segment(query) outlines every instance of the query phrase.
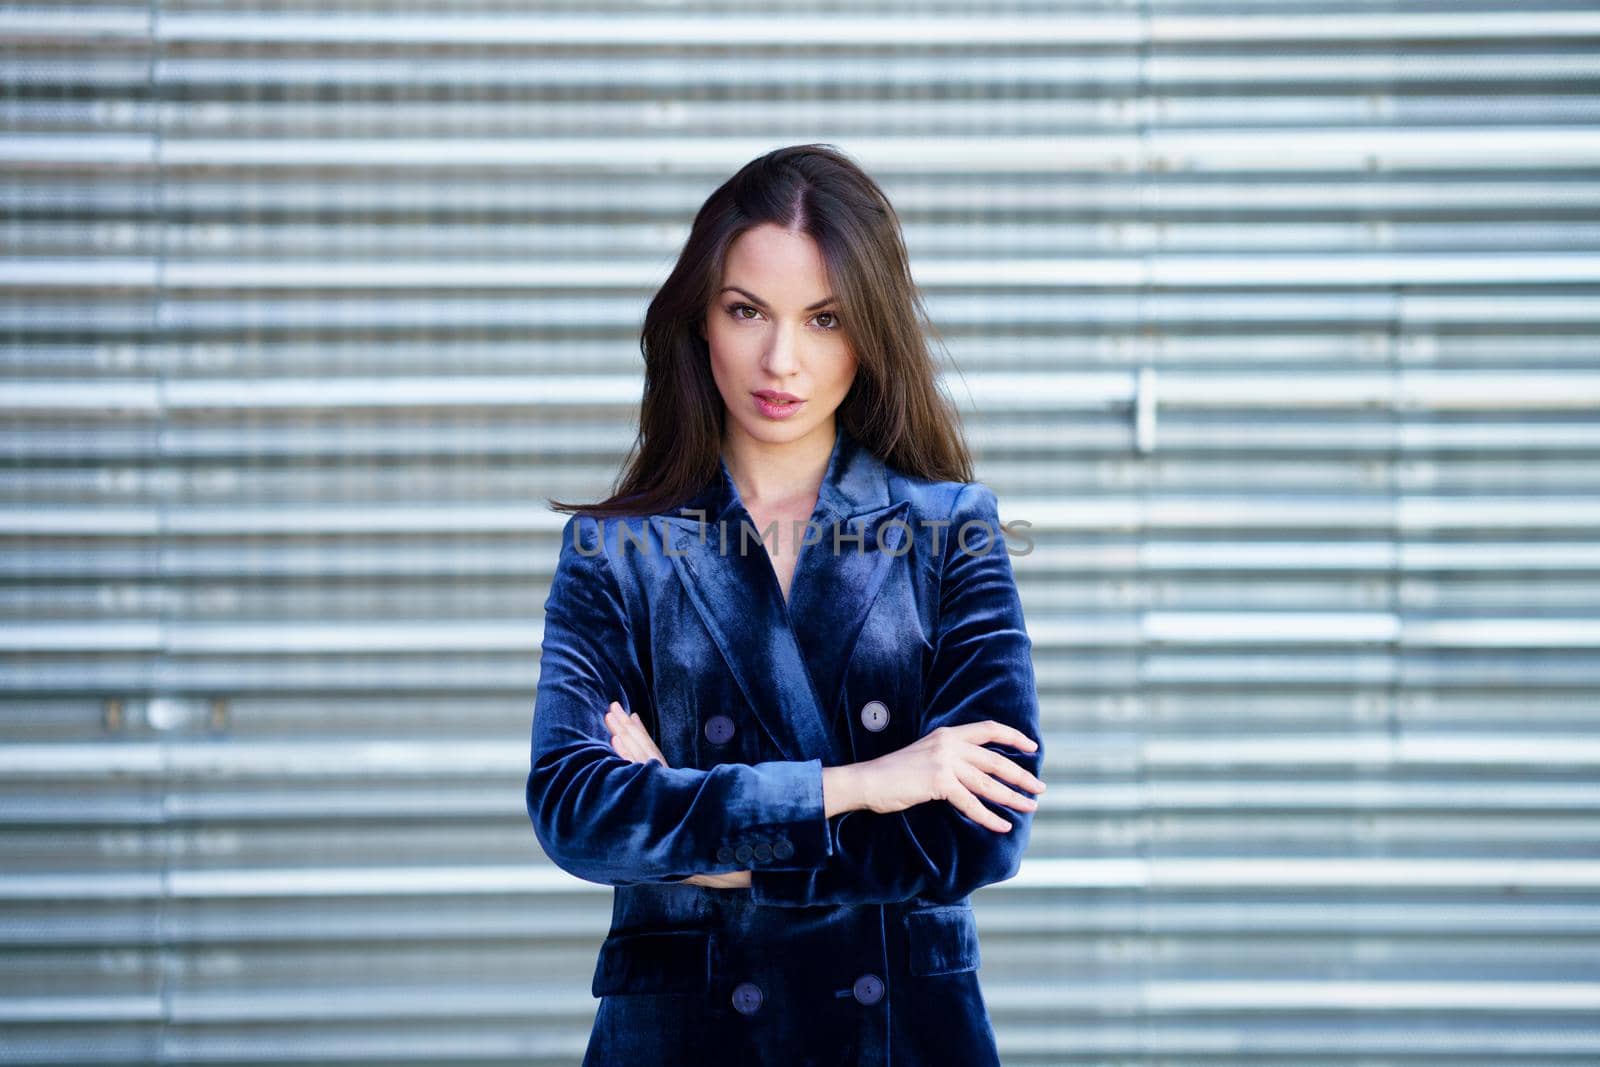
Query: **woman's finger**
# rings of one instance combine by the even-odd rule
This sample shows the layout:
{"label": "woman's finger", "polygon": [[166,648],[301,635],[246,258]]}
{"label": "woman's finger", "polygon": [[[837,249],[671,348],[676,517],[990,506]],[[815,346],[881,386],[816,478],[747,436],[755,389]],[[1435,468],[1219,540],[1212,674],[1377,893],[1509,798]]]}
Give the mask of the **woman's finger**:
{"label": "woman's finger", "polygon": [[612,709],[607,712],[605,720],[608,729],[614,738],[630,736],[631,732],[628,728],[628,719],[626,714],[614,705]]}
{"label": "woman's finger", "polygon": [[612,737],[612,747],[619,755],[632,762],[641,762],[639,755],[634,746],[632,739],[624,733],[618,733]]}
{"label": "woman's finger", "polygon": [[650,740],[650,731],[646,731],[645,726],[633,712],[622,712],[618,720],[619,728],[634,747],[635,752],[650,752],[656,742]]}
{"label": "woman's finger", "polygon": [[[1023,812],[1034,812],[1037,808],[1037,801],[1004,785],[975,762],[967,766],[970,776],[958,770],[958,776],[967,787],[979,795],[1004,806]],[[1003,757],[996,757],[1002,762],[1009,762]],[[989,755],[995,754],[979,749]]]}
{"label": "woman's finger", "polygon": [[624,720],[618,709],[617,705],[613,703],[604,716],[604,722],[610,735],[611,740],[614,746],[625,733],[623,724]]}
{"label": "woman's finger", "polygon": [[615,700],[610,706],[605,716],[606,725],[613,735],[632,735],[633,717],[621,707]]}
{"label": "woman's finger", "polygon": [[646,762],[653,759],[665,766],[666,760],[644,726],[641,718],[635,713],[625,712],[617,702],[613,702],[611,708],[606,717],[608,728],[613,731],[613,745],[635,762]]}
{"label": "woman's finger", "polygon": [[665,766],[665,760],[637,713],[623,713],[621,721],[621,728],[630,738],[635,750],[645,759],[655,758]]}
{"label": "woman's finger", "polygon": [[[975,822],[997,832],[1009,832],[1012,826],[1010,822],[985,808],[972,792],[967,789],[963,782],[954,794],[945,799]],[[960,778],[959,770],[956,777]]]}
{"label": "woman's finger", "polygon": [[644,726],[642,720],[637,713],[633,713],[632,718],[637,738],[643,751],[651,758],[658,759],[663,765],[667,764],[664,757]]}
{"label": "woman's finger", "polygon": [[969,751],[972,762],[994,777],[1021,787],[1035,793],[1042,792],[1045,787],[1045,783],[1005,755],[979,746]]}
{"label": "woman's finger", "polygon": [[1038,743],[1016,728],[994,720],[985,720],[978,722],[960,724],[951,728],[963,734],[963,739],[978,744],[997,742],[1031,752],[1038,748]]}
{"label": "woman's finger", "polygon": [[606,714],[605,719],[613,749],[621,756],[631,762],[644,762],[649,756],[642,751],[635,734],[628,726],[628,718],[617,702],[613,702]]}
{"label": "woman's finger", "polygon": [[622,724],[626,717],[617,701],[613,701],[608,707],[604,717],[605,724],[610,732],[614,735],[620,732]]}

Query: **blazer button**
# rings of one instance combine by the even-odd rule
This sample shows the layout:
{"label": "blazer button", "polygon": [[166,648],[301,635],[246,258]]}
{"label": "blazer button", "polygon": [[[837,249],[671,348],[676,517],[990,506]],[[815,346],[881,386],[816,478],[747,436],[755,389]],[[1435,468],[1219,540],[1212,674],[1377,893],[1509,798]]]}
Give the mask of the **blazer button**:
{"label": "blazer button", "polygon": [[719,862],[726,863],[734,862],[735,856],[734,849],[727,845],[723,845],[717,850],[716,857]]}
{"label": "blazer button", "polygon": [[745,1015],[750,1015],[757,1011],[761,1005],[763,998],[763,994],[759,986],[751,982],[743,982],[735,987],[732,994],[732,1003],[736,1010]]}
{"label": "blazer button", "polygon": [[753,848],[748,844],[741,844],[736,849],[734,853],[735,858],[739,863],[744,864],[748,863],[751,859],[753,855]]}
{"label": "blazer button", "polygon": [[723,714],[719,714],[707,719],[704,728],[704,733],[707,739],[714,744],[725,744],[733,737],[735,730],[735,724],[730,716]]}
{"label": "blazer button", "polygon": [[754,847],[754,858],[760,862],[767,862],[773,857],[773,850],[769,843],[763,841],[757,843]]}
{"label": "blazer button", "polygon": [[883,994],[883,983],[879,977],[870,973],[860,975],[853,985],[853,992],[856,999],[864,1005],[870,1005],[879,1001]]}
{"label": "blazer button", "polygon": [[779,860],[787,860],[793,855],[794,849],[791,842],[785,838],[779,838],[772,846],[772,852],[774,857]]}
{"label": "blazer button", "polygon": [[877,732],[881,731],[887,726],[889,719],[889,712],[886,706],[881,701],[873,700],[864,705],[861,709],[860,715],[863,724],[868,731]]}

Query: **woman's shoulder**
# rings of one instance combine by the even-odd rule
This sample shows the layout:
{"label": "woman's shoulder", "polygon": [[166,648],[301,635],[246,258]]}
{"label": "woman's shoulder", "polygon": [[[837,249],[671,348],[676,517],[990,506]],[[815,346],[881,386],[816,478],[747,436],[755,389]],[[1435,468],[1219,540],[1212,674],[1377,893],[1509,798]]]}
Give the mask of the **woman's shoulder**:
{"label": "woman's shoulder", "polygon": [[909,501],[913,514],[930,518],[954,518],[959,514],[986,514],[996,509],[997,496],[986,483],[978,480],[966,481],[928,479],[887,468],[891,499]]}
{"label": "woman's shoulder", "polygon": [[615,555],[623,546],[648,544],[653,536],[652,515],[628,515],[600,514],[581,510],[568,516],[561,531],[562,544],[588,555]]}

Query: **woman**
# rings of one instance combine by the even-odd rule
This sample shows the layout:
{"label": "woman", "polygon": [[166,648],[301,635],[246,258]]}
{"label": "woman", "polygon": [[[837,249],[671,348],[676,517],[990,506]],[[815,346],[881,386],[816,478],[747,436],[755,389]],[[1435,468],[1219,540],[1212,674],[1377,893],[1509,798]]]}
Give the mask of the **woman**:
{"label": "woman", "polygon": [[875,182],[828,145],[778,149],[745,165],[701,207],[678,263],[648,309],[642,340],[646,372],[636,452],[615,494],[596,506],[551,505],[569,513],[546,615],[525,803],[539,842],[557,865],[583,879],[614,886],[612,922],[591,982],[597,1010],[585,1064],[997,1065],[994,1034],[976,974],[980,962],[970,891],[1014,875],[1028,839],[1042,753],[1031,651],[992,491],[975,481],[953,409],[939,393],[896,214]]}

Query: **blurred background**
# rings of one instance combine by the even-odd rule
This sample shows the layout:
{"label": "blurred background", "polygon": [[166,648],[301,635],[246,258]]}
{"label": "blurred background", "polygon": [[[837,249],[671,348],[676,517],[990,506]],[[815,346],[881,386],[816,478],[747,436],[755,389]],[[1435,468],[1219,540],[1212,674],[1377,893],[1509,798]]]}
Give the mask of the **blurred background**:
{"label": "blurred background", "polygon": [[596,1006],[588,988],[611,897],[548,864],[522,802],[545,597],[564,520],[542,501],[602,496],[631,442],[641,379],[637,329],[704,196],[746,160],[778,145],[825,140],[862,161],[896,203],[984,480],[1037,543],[1014,562],[1035,647],[1051,781],[1021,875],[977,894],[985,990],[1006,1064],[1568,1065],[1600,1058],[1600,15],[1586,2],[862,2],[784,11],[724,3],[167,2],[0,6],[4,74],[0,562],[0,1061],[21,1064],[222,1063],[576,1064]]}

